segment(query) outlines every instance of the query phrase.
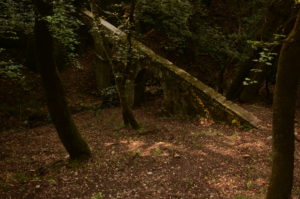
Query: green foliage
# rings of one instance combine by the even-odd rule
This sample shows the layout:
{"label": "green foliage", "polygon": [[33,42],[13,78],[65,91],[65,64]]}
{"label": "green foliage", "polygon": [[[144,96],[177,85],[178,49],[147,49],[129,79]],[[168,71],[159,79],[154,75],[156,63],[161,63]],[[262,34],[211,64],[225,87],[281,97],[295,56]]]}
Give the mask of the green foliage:
{"label": "green foliage", "polygon": [[30,177],[24,173],[16,173],[14,176],[14,178],[17,182],[21,183],[25,183],[29,181],[30,179]]}
{"label": "green foliage", "polygon": [[125,67],[129,64],[129,58],[131,62],[130,64],[132,65],[136,63],[141,59],[145,57],[142,53],[135,48],[133,46],[131,49],[130,55],[128,54],[129,52],[129,45],[125,42],[121,42],[121,41],[114,47],[116,47],[112,58],[114,62],[121,63],[123,67],[124,65]]}
{"label": "green foliage", "polygon": [[272,65],[272,60],[274,60],[278,54],[278,53],[273,52],[275,47],[281,44],[281,40],[285,38],[285,35],[275,34],[273,36],[273,41],[268,42],[262,41],[250,41],[252,40],[247,41],[251,46],[252,48],[256,50],[260,50],[259,54],[259,58],[252,61],[257,62],[270,66]]}
{"label": "green foliage", "polygon": [[250,79],[252,78],[246,77],[243,82],[243,85],[247,86],[250,85],[258,83],[256,80],[254,80]]}
{"label": "green foliage", "polygon": [[195,57],[199,57],[204,55],[208,55],[212,58],[222,67],[228,58],[242,59],[242,56],[237,49],[235,43],[236,38],[232,35],[226,34],[220,27],[210,20],[209,12],[205,6],[200,2],[194,4],[192,20],[191,24],[192,34],[192,42],[193,50],[195,54]]}
{"label": "green foliage", "polygon": [[[261,41],[247,41],[247,43],[251,45],[252,48],[259,51],[258,56],[258,58],[253,60],[253,61],[261,64],[267,66],[273,66],[273,63],[276,58],[278,55],[278,53],[274,52],[274,48],[281,44],[282,39],[286,38],[285,37],[285,35],[275,34],[273,36],[273,40],[269,42]],[[249,85],[257,83],[257,81],[253,80],[248,77],[246,77],[243,82],[243,85]],[[252,71],[250,72],[263,72],[262,69],[254,68],[250,70]],[[268,69],[271,71],[273,70]]]}
{"label": "green foliage", "polygon": [[226,57],[235,58],[240,58],[241,56],[239,53],[232,44],[233,44],[232,40],[224,33],[222,32],[220,28],[216,27],[211,24],[206,23],[202,23],[204,24],[199,25],[194,35],[193,36],[193,40],[195,44],[196,42],[196,56],[205,55],[205,54],[210,56],[214,58],[218,63],[223,64],[226,58]]}
{"label": "green foliage", "polygon": [[[278,54],[272,51],[274,48],[282,43],[278,40],[280,40],[286,36],[282,35],[274,34],[274,41],[269,42],[259,41],[248,41],[248,42],[254,50],[260,49],[259,55],[259,59],[255,59],[252,61],[264,64],[268,66],[272,66],[272,62]],[[255,71],[254,69],[254,72],[261,72],[259,71]]]}
{"label": "green foliage", "polygon": [[246,45],[246,41],[257,36],[257,33],[258,29],[256,29],[261,27],[261,24],[264,19],[265,15],[267,12],[267,8],[269,5],[270,1],[262,0],[255,0],[251,1],[245,0],[236,0],[237,2],[238,7],[238,11],[237,15],[239,16],[238,22],[239,21],[237,34],[239,34],[241,40],[244,45]]}
{"label": "green foliage", "polygon": [[82,23],[75,17],[76,11],[76,9],[74,5],[74,0],[68,0],[70,1],[62,0],[54,0],[53,3],[54,9],[54,13],[52,16],[48,16],[45,18],[50,24],[50,29],[54,38],[67,50],[68,54],[69,61],[77,63],[76,62],[76,60],[77,54],[75,53],[76,47],[79,43],[78,39],[78,36],[76,32]]}
{"label": "green foliage", "polygon": [[[124,67],[122,68],[125,68],[129,63],[129,58],[131,63],[131,65],[133,65],[139,61],[139,60],[144,58],[146,56],[133,46],[130,46],[127,40],[125,35],[121,35],[115,34],[111,35],[107,34],[106,37],[110,37],[114,47],[113,49],[112,60],[117,63]],[[128,26],[123,25],[123,31],[125,28],[125,32],[128,32]]]}
{"label": "green foliage", "polygon": [[[0,60],[0,77],[4,78],[13,79],[19,80],[24,78],[24,77],[21,72],[21,70],[23,66],[19,64],[17,64],[11,60]],[[6,49],[0,48],[0,57],[5,57],[1,55],[5,50]]]}
{"label": "green foliage", "polygon": [[[193,1],[193,14],[190,21],[190,29],[192,32],[192,42],[191,46],[193,46],[194,57],[197,59],[202,56],[209,56],[214,61],[218,71],[223,71],[225,68],[237,63],[241,63],[247,60],[249,56],[246,49],[248,48],[246,41],[255,38],[257,31],[257,27],[260,27],[261,20],[265,14],[266,2],[265,0],[257,0],[253,1],[241,0],[234,0],[225,4],[220,3],[220,7],[212,9],[206,6],[205,1],[198,0],[200,1]],[[227,9],[223,14],[221,9]]]}
{"label": "green foliage", "polygon": [[0,77],[2,77],[12,79],[20,79],[24,76],[21,73],[21,71],[22,65],[15,64],[12,60],[8,60],[10,61],[0,61]]}
{"label": "green foliage", "polygon": [[[12,39],[13,40],[17,40],[19,39],[23,41],[28,37],[25,36],[32,34],[34,27],[35,15],[33,9],[33,5],[31,0],[4,0],[0,2],[0,24],[1,22],[0,31],[0,39],[8,40],[10,43]],[[69,1],[63,0],[54,0],[50,2],[53,4],[54,14],[45,18],[50,24],[50,29],[54,38],[55,38],[57,43],[65,49],[68,60],[76,64],[78,63],[76,60],[77,55],[75,52],[76,46],[78,45],[78,41],[76,31],[81,24],[79,20],[75,18],[75,8],[73,4],[73,0]],[[21,65],[15,63],[11,61],[9,57],[3,57],[1,54],[1,59],[6,61],[2,61],[0,70],[1,76],[12,77],[14,78],[20,75],[17,72]]]}
{"label": "green foliage", "polygon": [[234,199],[250,199],[250,198],[243,195],[237,194],[239,195],[236,195]]}
{"label": "green foliage", "polygon": [[157,148],[155,150],[151,151],[151,155],[155,156],[159,156],[163,154],[163,151],[161,149]]}
{"label": "green foliage", "polygon": [[118,92],[116,86],[113,86],[106,88],[100,91],[100,93],[102,100],[102,107],[112,107],[117,106],[119,105],[119,101]]}
{"label": "green foliage", "polygon": [[[21,35],[27,35],[33,33],[34,21],[34,16],[33,7],[30,0],[23,0],[19,1],[15,0],[4,0],[0,2],[0,40],[6,40],[10,42],[14,40],[19,40]],[[5,78],[18,80],[23,79],[23,75],[21,73],[22,65],[13,60],[13,58],[9,54],[8,49],[0,48],[0,77]]]}
{"label": "green foliage", "polygon": [[272,64],[272,62],[271,62],[274,58],[274,57],[278,55],[278,53],[269,52],[271,51],[267,48],[263,48],[261,52],[258,54],[260,55],[259,59],[255,59],[252,61],[262,63],[266,65],[271,66]]}
{"label": "green foliage", "polygon": [[179,50],[186,47],[186,41],[191,35],[188,25],[188,20],[192,13],[192,7],[188,0],[183,0],[179,1],[177,0],[138,0],[135,15],[135,20],[143,31],[143,32],[147,32],[153,29],[162,35],[166,37],[167,41],[162,44],[167,49],[173,50],[175,49]]}
{"label": "green foliage", "polygon": [[91,199],[103,199],[104,197],[102,193],[100,192],[98,193],[94,193],[91,197]]}
{"label": "green foliage", "polygon": [[0,38],[5,39],[17,39],[19,38],[18,34],[21,33],[25,34],[29,34],[33,32],[34,20],[34,15],[33,8],[32,4],[30,0],[23,0],[19,1],[15,0],[4,0],[0,1],[0,25],[1,23],[0,30]]}
{"label": "green foliage", "polygon": [[254,185],[253,181],[249,180],[246,184],[247,188],[249,189],[253,187]]}

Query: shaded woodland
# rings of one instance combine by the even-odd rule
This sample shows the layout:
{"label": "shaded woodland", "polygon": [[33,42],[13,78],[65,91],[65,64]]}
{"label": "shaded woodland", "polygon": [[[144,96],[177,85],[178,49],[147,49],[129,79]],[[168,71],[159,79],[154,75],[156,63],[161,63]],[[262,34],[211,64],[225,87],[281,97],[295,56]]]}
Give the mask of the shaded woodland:
{"label": "shaded woodland", "polygon": [[254,199],[258,198],[277,199],[294,199],[300,197],[299,112],[299,84],[300,66],[298,60],[300,41],[300,19],[299,2],[295,0],[147,0],[88,0],[50,0],[2,0],[0,4],[0,156],[0,198],[82,198],[95,199],[118,198],[179,198]]}

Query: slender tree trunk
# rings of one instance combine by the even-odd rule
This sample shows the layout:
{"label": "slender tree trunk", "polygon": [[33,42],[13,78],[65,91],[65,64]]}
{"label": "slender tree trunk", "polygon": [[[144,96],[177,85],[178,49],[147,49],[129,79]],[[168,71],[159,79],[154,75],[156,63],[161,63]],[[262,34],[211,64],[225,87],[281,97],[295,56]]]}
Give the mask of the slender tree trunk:
{"label": "slender tree trunk", "polygon": [[96,81],[97,89],[100,91],[110,86],[112,86],[112,75],[113,77],[112,70],[111,65],[110,65],[108,60],[106,58],[102,49],[103,42],[102,41],[102,35],[97,31],[97,27],[93,27],[91,34],[93,38],[94,42],[95,58],[96,56],[94,67],[95,65],[95,69]]}
{"label": "slender tree trunk", "polygon": [[298,10],[298,16],[292,31],[284,42],[281,50],[279,59],[276,83],[274,100],[273,105],[273,140],[272,151],[273,155],[272,172],[270,180],[270,184],[267,195],[267,199],[290,199],[293,180],[294,158],[294,118],[298,84],[300,72],[300,64],[299,60],[300,48],[300,13]]}
{"label": "slender tree trunk", "polygon": [[96,81],[97,89],[100,90],[104,89],[110,86],[112,86],[112,76],[113,76],[112,72],[112,68],[103,51],[103,42],[102,35],[99,30],[101,26],[100,22],[98,20],[102,12],[101,8],[97,5],[95,0],[90,0],[89,3],[90,1],[91,12],[93,13],[95,21],[94,19],[91,30],[91,34],[93,38],[94,42],[94,48],[96,60],[95,61],[95,69]]}
{"label": "slender tree trunk", "polygon": [[68,153],[69,153],[71,159],[75,159],[82,160],[90,158],[91,154],[90,150],[86,142],[82,138],[73,121],[69,110],[67,104],[62,84],[56,67],[55,66],[53,56],[53,41],[49,30],[48,23],[44,18],[44,17],[52,15],[52,9],[51,2],[46,1],[42,0],[33,0],[36,11],[36,17],[35,30],[36,44],[37,64],[39,68],[43,83],[47,99],[47,103],[49,112],[52,120],[58,133],[59,137]]}
{"label": "slender tree trunk", "polygon": [[131,106],[132,105],[128,103],[128,97],[126,94],[126,89],[125,84],[126,86],[126,80],[123,75],[119,77],[115,77],[115,80],[117,88],[119,93],[120,103],[122,107],[122,113],[123,119],[125,126],[129,126],[129,125],[134,129],[139,129],[140,127],[134,116]]}
{"label": "slender tree trunk", "polygon": [[129,104],[128,100],[129,96],[126,96],[126,85],[127,81],[130,81],[129,76],[132,76],[133,70],[132,47],[132,37],[134,22],[134,13],[136,2],[136,0],[131,0],[131,6],[129,16],[129,30],[127,35],[128,49],[127,55],[128,57],[127,65],[125,70],[125,74],[122,75],[122,77],[116,78],[116,84],[118,88],[119,92],[120,100],[122,106],[122,110],[124,123],[126,125],[130,124],[133,129],[139,129],[140,127],[134,116],[132,109],[133,104]]}
{"label": "slender tree trunk", "polygon": [[143,70],[142,71],[141,70],[137,76],[136,76],[135,80],[134,97],[134,107],[138,107],[141,106],[145,99],[144,100],[144,95],[146,87],[147,73],[147,71]]}
{"label": "slender tree trunk", "polygon": [[[98,43],[94,44],[98,46],[94,47],[99,51],[107,63],[111,66],[112,72],[114,74],[116,86],[118,91],[120,102],[122,109],[122,114],[125,127],[130,125],[134,129],[139,129],[140,127],[134,116],[132,109],[132,103],[129,102],[128,91],[126,87],[128,81],[131,80],[127,77],[130,76],[132,61],[131,50],[132,52],[131,39],[131,31],[130,29],[127,38],[128,44],[129,46],[127,54],[128,58],[128,62],[125,68],[124,72],[119,72],[118,66],[115,65],[111,59],[110,53],[108,51],[108,45],[103,34],[104,33],[94,33],[97,38]],[[96,29],[102,25],[98,24],[100,8],[96,5],[95,0],[90,0],[90,3],[94,17],[95,23]],[[132,2],[131,10],[130,15],[130,27],[133,23],[133,14],[134,10],[135,2]]]}

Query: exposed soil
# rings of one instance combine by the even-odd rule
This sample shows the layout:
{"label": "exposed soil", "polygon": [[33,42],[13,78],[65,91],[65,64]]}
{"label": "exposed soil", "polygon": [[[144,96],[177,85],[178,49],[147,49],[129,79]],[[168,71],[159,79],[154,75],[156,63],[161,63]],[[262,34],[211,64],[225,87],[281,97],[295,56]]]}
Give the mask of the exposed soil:
{"label": "exposed soil", "polygon": [[[159,117],[156,110],[160,108],[154,104],[149,105],[135,111],[138,120],[143,126],[143,130],[137,131],[123,128],[119,108],[106,109],[95,112],[85,112],[74,115],[75,120],[80,130],[92,148],[93,154],[92,160],[84,164],[68,163],[67,155],[60,142],[52,125],[50,124],[31,129],[7,131],[0,135],[1,152],[0,161],[0,198],[125,198],[131,199],[176,198],[189,199],[220,198],[224,199],[241,198],[263,198],[267,187],[267,181],[270,170],[270,128],[246,131],[228,126],[204,121]],[[294,189],[295,196],[299,194],[300,187],[299,170],[299,150],[297,150]]]}
{"label": "exposed soil", "polygon": [[[108,199],[112,198],[129,199],[222,199],[256,199],[263,198],[266,192],[271,165],[271,113],[270,108],[257,105],[243,105],[263,120],[260,129],[246,130],[202,119],[167,118],[160,115],[161,99],[147,103],[141,108],[135,110],[136,117],[143,127],[140,131],[122,128],[121,112],[119,108],[101,109],[88,107],[97,107],[100,101],[95,94],[92,72],[88,68],[82,71],[73,68],[64,73],[62,78],[68,91],[68,98],[74,113],[75,122],[92,149],[93,158],[84,164],[79,164],[75,162],[68,162],[68,156],[58,138],[54,126],[44,121],[43,125],[32,128],[26,125],[22,128],[9,130],[0,133],[0,199],[37,198]],[[299,143],[297,143],[293,197],[299,199],[300,189],[300,162]],[[42,103],[41,107],[46,106]]]}

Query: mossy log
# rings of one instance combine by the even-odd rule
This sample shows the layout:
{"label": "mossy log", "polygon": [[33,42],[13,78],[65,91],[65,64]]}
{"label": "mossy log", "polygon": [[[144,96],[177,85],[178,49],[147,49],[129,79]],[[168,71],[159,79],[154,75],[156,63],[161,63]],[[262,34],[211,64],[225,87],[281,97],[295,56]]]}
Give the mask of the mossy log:
{"label": "mossy log", "polygon": [[[178,67],[168,60],[156,54],[150,49],[141,43],[135,40],[132,40],[132,47],[137,49],[137,51],[143,53],[144,57],[136,70],[137,75],[138,71],[145,70],[151,71],[157,78],[159,78],[163,86],[164,91],[164,102],[166,110],[170,111],[171,114],[201,115],[205,117],[210,117],[214,119],[232,124],[237,124],[254,127],[258,127],[259,121],[256,117],[236,104],[233,103],[225,99],[225,97],[215,91],[197,79]],[[99,22],[106,30],[108,34],[115,35],[119,35],[120,38],[126,39],[126,35],[121,31],[103,19],[99,18]],[[94,21],[92,13],[88,11],[84,11],[85,15]],[[107,39],[111,39],[108,36]]]}

